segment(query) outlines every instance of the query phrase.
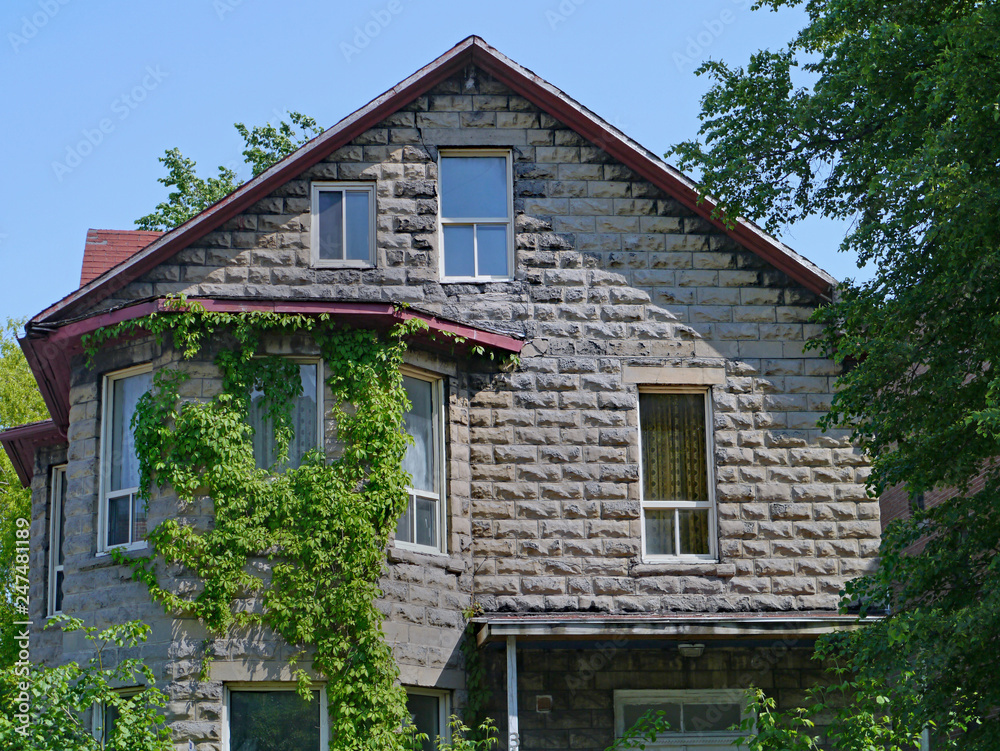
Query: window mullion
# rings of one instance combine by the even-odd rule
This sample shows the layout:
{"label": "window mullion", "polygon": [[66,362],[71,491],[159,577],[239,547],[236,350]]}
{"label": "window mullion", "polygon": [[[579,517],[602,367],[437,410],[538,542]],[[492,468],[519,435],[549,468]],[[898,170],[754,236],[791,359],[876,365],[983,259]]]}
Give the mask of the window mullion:
{"label": "window mullion", "polygon": [[341,205],[342,217],[341,232],[342,236],[341,253],[341,260],[347,260],[347,190],[340,190],[341,196]]}
{"label": "window mullion", "polygon": [[472,224],[473,234],[473,249],[474,271],[474,277],[479,277],[478,260],[478,225],[474,223]]}

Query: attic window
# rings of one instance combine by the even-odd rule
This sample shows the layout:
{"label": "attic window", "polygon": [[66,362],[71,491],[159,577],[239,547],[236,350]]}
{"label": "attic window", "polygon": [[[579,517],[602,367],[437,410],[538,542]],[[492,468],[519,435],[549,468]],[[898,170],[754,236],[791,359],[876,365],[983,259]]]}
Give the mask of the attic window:
{"label": "attic window", "polygon": [[319,267],[374,267],[374,239],[375,235],[374,214],[374,188],[372,184],[358,183],[314,183],[312,187],[311,214],[311,239],[312,265]]}
{"label": "attic window", "polygon": [[440,158],[439,171],[440,179],[441,265],[442,279],[446,281],[503,281],[512,278],[513,252],[511,168],[510,153],[506,151],[459,150],[443,153]]}

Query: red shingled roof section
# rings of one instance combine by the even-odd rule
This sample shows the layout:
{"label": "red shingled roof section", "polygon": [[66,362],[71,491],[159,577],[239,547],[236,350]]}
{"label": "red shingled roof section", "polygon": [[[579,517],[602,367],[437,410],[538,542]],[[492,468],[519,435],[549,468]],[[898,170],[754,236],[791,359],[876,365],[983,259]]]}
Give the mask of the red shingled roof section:
{"label": "red shingled roof section", "polygon": [[88,229],[80,280],[81,287],[130,257],[163,235],[160,231]]}

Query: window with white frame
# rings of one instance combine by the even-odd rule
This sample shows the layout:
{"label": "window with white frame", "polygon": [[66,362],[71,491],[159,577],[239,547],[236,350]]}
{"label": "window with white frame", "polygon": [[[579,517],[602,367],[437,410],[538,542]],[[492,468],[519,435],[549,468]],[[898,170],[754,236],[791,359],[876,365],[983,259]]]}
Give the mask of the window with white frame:
{"label": "window with white frame", "polygon": [[370,183],[313,183],[311,194],[311,249],[313,265],[319,267],[374,266],[375,210],[375,198],[374,185]]}
{"label": "window with white frame", "polygon": [[430,552],[444,551],[443,459],[444,455],[442,381],[407,373],[402,377],[411,408],[405,413],[405,430],[414,440],[408,448],[403,461],[403,468],[411,475],[412,481],[408,489],[410,500],[407,509],[398,522],[396,544]]}
{"label": "window with white frame", "polygon": [[322,427],[323,381],[321,362],[299,362],[300,395],[294,401],[292,411],[292,422],[293,436],[289,443],[287,462],[275,467],[278,455],[276,445],[273,421],[268,417],[268,405],[263,391],[259,387],[252,390],[249,414],[249,421],[254,431],[253,438],[254,455],[258,468],[263,468],[280,470],[300,467],[303,458],[308,451],[321,446]]}
{"label": "window with white frame", "polygon": [[669,390],[641,390],[639,396],[640,452],[643,528],[643,556],[648,559],[682,558],[703,560],[714,559],[716,554],[714,492],[714,475],[710,459],[713,455],[709,428],[712,424],[710,392],[703,389],[673,388]]}
{"label": "window with white frame", "polygon": [[65,533],[66,466],[53,467],[51,478],[49,553],[48,600],[48,615],[62,613],[64,573],[64,555],[63,544]]}
{"label": "window with white frame", "polygon": [[407,699],[407,708],[410,714],[410,721],[415,727],[417,733],[425,735],[427,739],[422,741],[422,751],[433,751],[438,748],[437,738],[447,741],[449,737],[450,692],[442,690],[406,687]]}
{"label": "window with white frame", "polygon": [[103,551],[113,547],[137,547],[145,544],[147,511],[145,501],[139,497],[139,463],[136,453],[132,421],[139,398],[152,387],[152,375],[150,365],[145,365],[107,375],[104,380],[102,435],[101,505],[99,511],[99,549]]}
{"label": "window with white frame", "polygon": [[510,152],[464,150],[441,153],[439,164],[440,219],[441,227],[441,277],[447,281],[482,281],[511,279],[513,266],[513,203]]}
{"label": "window with white frame", "polygon": [[311,700],[304,698],[297,693],[295,684],[228,684],[224,689],[223,751],[325,751],[328,747],[328,720],[325,689],[313,690]]}
{"label": "window with white frame", "polygon": [[736,689],[714,690],[619,690],[614,692],[616,737],[621,737],[648,712],[659,716],[669,724],[669,730],[658,734],[655,741],[646,745],[647,751],[729,751],[746,747],[733,745],[743,734],[737,729],[732,729],[748,717],[743,690]]}

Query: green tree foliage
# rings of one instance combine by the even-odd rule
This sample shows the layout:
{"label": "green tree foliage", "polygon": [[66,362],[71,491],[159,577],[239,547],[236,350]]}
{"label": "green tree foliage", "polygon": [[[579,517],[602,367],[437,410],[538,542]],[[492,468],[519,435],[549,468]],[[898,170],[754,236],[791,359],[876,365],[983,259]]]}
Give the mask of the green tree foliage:
{"label": "green tree foliage", "polygon": [[[745,69],[709,61],[700,70],[715,82],[703,101],[701,139],[675,146],[682,167],[701,170],[704,191],[718,198],[722,216],[749,215],[773,231],[810,214],[853,221],[841,248],[874,263],[875,278],[862,284],[845,283],[834,303],[816,314],[827,330],[819,343],[848,365],[823,426],[848,425],[873,459],[872,491],[904,482],[915,494],[938,486],[957,486],[962,496],[890,529],[883,542],[881,570],[853,584],[847,593],[867,606],[889,607],[890,616],[840,645],[864,674],[884,686],[887,696],[919,696],[913,722],[945,724],[969,705],[981,717],[1000,705],[1000,685],[994,673],[1000,628],[997,545],[1000,534],[1000,480],[993,458],[1000,454],[1000,251],[996,218],[1000,212],[1000,3],[963,0],[876,2],[872,0],[808,0],[808,24],[784,50],[755,53]],[[962,735],[967,748],[999,747],[994,728],[984,724]],[[903,551],[922,534],[931,534],[931,542],[916,556]],[[986,467],[985,489],[971,494],[967,483]],[[774,9],[803,4],[798,0],[768,0],[757,5]]]}
{"label": "green tree foliage", "polygon": [[[240,185],[235,170],[220,165],[214,177],[203,178],[196,175],[196,161],[183,156],[177,148],[167,150],[159,160],[167,169],[167,175],[157,180],[171,190],[166,201],[159,203],[154,211],[136,220],[135,225],[142,230],[169,230],[186,222],[233,191]],[[248,128],[241,122],[234,126],[244,141],[245,147],[243,155],[254,177],[295,151],[314,136],[322,131],[314,119],[296,112],[289,112],[289,122],[282,120],[277,127],[270,124]]]}
{"label": "green tree foliage", "polygon": [[[16,646],[13,640],[15,615],[13,607],[16,519],[21,518],[31,519],[30,489],[23,488],[5,451],[0,450],[0,669],[15,662]],[[29,367],[16,340],[16,333],[23,321],[8,319],[4,328],[0,329],[0,430],[48,418],[48,412]]]}
{"label": "green tree foliage", "polygon": [[[72,661],[56,667],[33,666],[29,673],[17,667],[0,670],[0,747],[14,751],[131,751],[173,751],[174,745],[159,713],[166,704],[167,696],[155,686],[153,673],[140,658],[123,656],[138,653],[138,648],[147,638],[150,628],[141,622],[129,622],[102,630],[83,626],[81,620],[59,616],[63,632],[79,631],[90,644],[91,657],[84,665]],[[113,724],[104,728],[103,744],[93,733],[92,712],[103,708],[114,717]],[[120,686],[138,686],[141,690],[124,693],[114,690]]]}

